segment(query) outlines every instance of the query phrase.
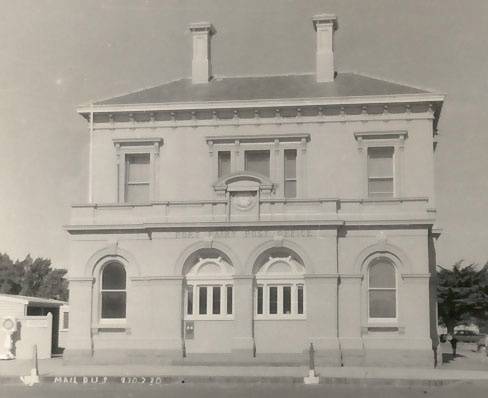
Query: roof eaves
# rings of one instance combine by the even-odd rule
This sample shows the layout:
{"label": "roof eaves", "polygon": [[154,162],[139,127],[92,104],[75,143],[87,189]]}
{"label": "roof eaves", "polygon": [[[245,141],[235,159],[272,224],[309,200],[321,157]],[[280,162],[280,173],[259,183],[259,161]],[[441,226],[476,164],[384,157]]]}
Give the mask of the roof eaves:
{"label": "roof eaves", "polygon": [[77,108],[77,112],[82,115],[92,112],[120,112],[165,111],[203,109],[255,108],[259,107],[282,106],[331,105],[348,105],[395,103],[422,102],[443,102],[445,98],[445,94],[439,93],[427,92],[425,93],[399,94],[335,97],[292,98],[276,99],[231,100],[221,101],[168,102],[162,103],[124,104],[92,104],[88,106],[81,106]]}

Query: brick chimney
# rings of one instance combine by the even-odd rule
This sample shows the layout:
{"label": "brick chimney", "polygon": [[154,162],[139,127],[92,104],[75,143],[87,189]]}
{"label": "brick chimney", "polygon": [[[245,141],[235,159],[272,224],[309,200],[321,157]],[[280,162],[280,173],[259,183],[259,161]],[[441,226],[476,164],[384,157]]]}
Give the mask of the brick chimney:
{"label": "brick chimney", "polygon": [[334,54],[334,33],[338,26],[337,17],[333,14],[319,14],[321,15],[316,15],[312,18],[314,27],[316,32],[316,78],[317,82],[333,82],[335,77]]}
{"label": "brick chimney", "polygon": [[208,83],[211,76],[210,45],[210,37],[213,32],[213,28],[211,24],[207,22],[198,22],[189,24],[189,28],[192,34],[193,44],[192,75],[192,84],[199,84]]}

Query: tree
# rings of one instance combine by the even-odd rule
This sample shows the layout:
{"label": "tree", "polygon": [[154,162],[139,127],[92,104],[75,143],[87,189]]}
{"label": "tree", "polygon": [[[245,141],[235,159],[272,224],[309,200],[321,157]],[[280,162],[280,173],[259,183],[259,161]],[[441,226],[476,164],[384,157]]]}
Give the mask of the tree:
{"label": "tree", "polygon": [[488,263],[481,268],[475,264],[471,264],[467,266],[463,266],[462,261],[455,263],[451,270],[438,266],[437,277],[438,281],[437,290],[438,311],[440,320],[447,328],[448,332],[452,334],[456,326],[467,322],[473,318],[484,318],[488,312]]}
{"label": "tree", "polygon": [[64,269],[55,269],[51,268],[51,260],[42,258],[33,259],[29,254],[25,259],[13,262],[7,254],[0,254],[0,293],[50,298],[61,300],[68,300],[68,283],[64,276],[68,272]]}

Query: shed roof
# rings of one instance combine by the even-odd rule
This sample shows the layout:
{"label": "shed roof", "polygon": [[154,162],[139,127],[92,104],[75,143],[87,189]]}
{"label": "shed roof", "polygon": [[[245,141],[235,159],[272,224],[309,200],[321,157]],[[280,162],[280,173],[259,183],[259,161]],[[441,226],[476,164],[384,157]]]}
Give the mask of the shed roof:
{"label": "shed roof", "polygon": [[0,301],[4,301],[17,302],[26,305],[36,306],[41,307],[39,306],[52,307],[57,307],[68,304],[67,302],[53,299],[36,297],[19,295],[5,294],[0,294]]}

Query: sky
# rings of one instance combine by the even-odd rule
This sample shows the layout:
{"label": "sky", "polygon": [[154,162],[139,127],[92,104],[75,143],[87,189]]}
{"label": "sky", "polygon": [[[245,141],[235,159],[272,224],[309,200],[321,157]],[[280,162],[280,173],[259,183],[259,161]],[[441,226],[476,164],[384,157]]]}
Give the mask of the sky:
{"label": "sky", "polygon": [[50,258],[57,267],[68,267],[68,235],[61,227],[69,222],[70,204],[87,202],[88,125],[75,111],[78,105],[156,85],[191,74],[191,40],[187,27],[188,23],[205,20],[213,23],[217,31],[212,41],[213,74],[227,76],[314,72],[315,39],[311,19],[314,14],[329,12],[338,15],[339,29],[336,34],[336,67],[339,72],[356,72],[447,94],[439,125],[439,142],[436,155],[436,200],[439,226],[443,231],[437,246],[438,264],[448,266],[459,260],[480,263],[488,262],[488,53],[488,1],[480,0],[295,0],[0,0],[0,223],[0,251],[15,259],[28,254]]}

